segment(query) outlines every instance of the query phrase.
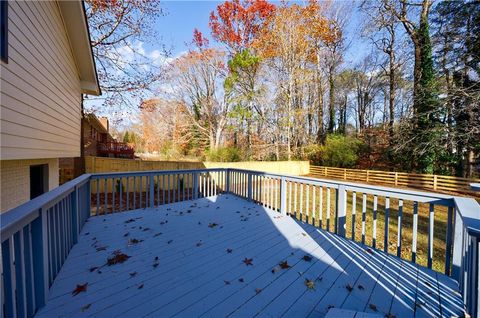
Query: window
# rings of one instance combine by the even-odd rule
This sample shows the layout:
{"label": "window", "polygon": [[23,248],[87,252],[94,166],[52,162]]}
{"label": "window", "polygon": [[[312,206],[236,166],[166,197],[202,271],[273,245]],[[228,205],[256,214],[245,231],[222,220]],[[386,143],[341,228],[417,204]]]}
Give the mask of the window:
{"label": "window", "polygon": [[1,22],[0,41],[0,48],[1,60],[6,63],[8,63],[8,1],[6,0],[0,0],[0,18]]}

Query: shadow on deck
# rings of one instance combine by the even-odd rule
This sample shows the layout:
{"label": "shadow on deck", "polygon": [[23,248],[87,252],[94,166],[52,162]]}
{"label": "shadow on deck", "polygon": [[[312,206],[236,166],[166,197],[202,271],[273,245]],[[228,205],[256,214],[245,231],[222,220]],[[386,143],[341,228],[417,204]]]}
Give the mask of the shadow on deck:
{"label": "shadow on deck", "polygon": [[[171,316],[184,317],[200,316],[211,317],[233,316],[240,317],[264,316],[275,317],[324,317],[331,308],[340,308],[392,317],[447,317],[463,315],[463,303],[456,282],[449,277],[330,233],[232,195],[220,196],[176,203],[128,212],[91,217],[82,230],[79,243],[74,246],[53,285],[46,306],[39,311],[37,317],[82,316],[115,317]],[[107,266],[107,261],[116,250],[129,256],[124,263]],[[77,285],[85,285],[87,289],[75,296],[71,293]]]}

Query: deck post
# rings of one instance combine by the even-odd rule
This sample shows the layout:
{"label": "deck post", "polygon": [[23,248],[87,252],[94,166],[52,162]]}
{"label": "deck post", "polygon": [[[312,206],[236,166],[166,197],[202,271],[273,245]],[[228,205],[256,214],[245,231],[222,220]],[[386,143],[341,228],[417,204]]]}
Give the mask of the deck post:
{"label": "deck post", "polygon": [[226,180],[225,179],[226,189],[226,193],[230,193],[230,169],[227,168],[225,171],[225,178]]}
{"label": "deck post", "polygon": [[33,255],[32,259],[33,263],[35,299],[35,305],[37,309],[44,306],[46,302],[49,288],[49,282],[48,275],[49,271],[48,262],[48,246],[47,223],[47,215],[48,211],[42,208],[39,212],[39,217],[32,222],[31,230],[32,232],[32,251]]}
{"label": "deck post", "polygon": [[339,185],[338,190],[336,209],[337,209],[336,218],[336,228],[335,230],[338,235],[345,237],[346,228],[345,230],[346,222],[346,199],[347,199],[345,186],[343,185]]}
{"label": "deck post", "polygon": [[149,177],[149,207],[152,208],[154,207],[154,176],[152,173]]}
{"label": "deck post", "polygon": [[286,215],[287,213],[287,189],[286,180],[284,176],[281,177],[280,190],[280,212],[282,215]]}
{"label": "deck post", "polygon": [[453,248],[452,263],[451,276],[460,283],[460,278],[462,262],[464,251],[463,252],[464,241],[463,234],[464,236],[463,226],[463,222],[458,210],[455,208],[455,214],[453,236]]}
{"label": "deck post", "polygon": [[193,200],[198,199],[198,176],[199,176],[198,172],[194,172],[193,175]]}

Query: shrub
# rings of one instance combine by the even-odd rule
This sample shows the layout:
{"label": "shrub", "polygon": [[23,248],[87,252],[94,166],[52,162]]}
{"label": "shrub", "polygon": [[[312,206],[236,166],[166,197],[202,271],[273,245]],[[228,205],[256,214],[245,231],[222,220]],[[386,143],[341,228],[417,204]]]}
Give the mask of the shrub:
{"label": "shrub", "polygon": [[240,149],[233,147],[222,147],[215,150],[211,150],[207,151],[206,155],[206,159],[209,161],[216,162],[236,162],[241,161],[242,157],[242,155]]}
{"label": "shrub", "polygon": [[339,167],[343,168],[350,167],[354,166],[357,162],[359,155],[363,148],[363,143],[358,139],[354,137],[345,136],[341,135],[328,135],[326,139],[325,145],[320,147],[320,154],[323,165],[335,167]]}

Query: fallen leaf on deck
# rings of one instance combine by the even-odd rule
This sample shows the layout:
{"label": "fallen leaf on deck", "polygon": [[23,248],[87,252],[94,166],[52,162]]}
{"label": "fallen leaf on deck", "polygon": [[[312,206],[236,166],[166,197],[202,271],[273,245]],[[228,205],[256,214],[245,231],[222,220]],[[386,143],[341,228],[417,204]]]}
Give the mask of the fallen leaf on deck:
{"label": "fallen leaf on deck", "polygon": [[156,261],[160,260],[159,259],[159,257],[157,256],[153,259]]}
{"label": "fallen leaf on deck", "polygon": [[216,223],[211,223],[207,226],[210,228],[214,228],[219,225]]}
{"label": "fallen leaf on deck", "polygon": [[171,244],[173,241],[174,240],[171,240],[167,241],[167,244]]}
{"label": "fallen leaf on deck", "polygon": [[229,248],[225,251],[228,253],[232,253],[233,251],[233,250]]}
{"label": "fallen leaf on deck", "polygon": [[230,281],[224,280],[225,285],[230,285],[231,284]]}
{"label": "fallen leaf on deck", "polygon": [[163,234],[160,232],[153,235],[155,236],[152,237],[157,237]]}
{"label": "fallen leaf on deck", "polygon": [[117,264],[123,263],[124,262],[130,258],[131,257],[127,255],[118,250],[113,253],[115,255],[112,257],[107,259],[107,265],[110,266]]}
{"label": "fallen leaf on deck", "polygon": [[143,231],[147,231],[151,229],[147,227],[143,229]]}
{"label": "fallen leaf on deck", "polygon": [[202,245],[204,243],[202,241],[198,241],[200,242],[196,243],[197,248],[198,247]]}
{"label": "fallen leaf on deck", "polygon": [[334,306],[332,305],[328,305],[327,308],[327,310],[334,308]]}
{"label": "fallen leaf on deck", "polygon": [[129,273],[130,277],[135,277],[137,274],[137,272],[131,272],[133,273]]}
{"label": "fallen leaf on deck", "polygon": [[90,304],[92,303],[88,304],[82,307],[81,310],[83,312],[87,310],[91,307],[92,304]]}
{"label": "fallen leaf on deck", "polygon": [[364,289],[363,285],[358,285],[358,289],[360,290],[364,290],[365,288]]}
{"label": "fallen leaf on deck", "polygon": [[129,234],[129,232],[128,232],[123,235],[125,237],[127,237]]}
{"label": "fallen leaf on deck", "polygon": [[254,259],[250,258],[251,259],[245,258],[243,261],[244,264],[248,266],[249,265],[253,266],[253,260]]}
{"label": "fallen leaf on deck", "polygon": [[260,288],[256,288],[255,290],[256,294],[258,294],[263,290]]}
{"label": "fallen leaf on deck", "polygon": [[129,224],[127,223],[135,222],[135,219],[128,219],[130,220],[127,220],[123,223]]}
{"label": "fallen leaf on deck", "polygon": [[241,278],[237,280],[242,283],[245,281],[243,280],[245,279]]}
{"label": "fallen leaf on deck", "polygon": [[135,239],[137,238],[133,238],[129,240],[128,243],[129,247],[131,245],[139,244],[137,243],[143,242],[143,240]]}
{"label": "fallen leaf on deck", "polygon": [[312,257],[308,255],[304,255],[302,259],[307,262],[311,262],[312,261]]}
{"label": "fallen leaf on deck", "polygon": [[345,286],[348,291],[351,292],[353,289],[353,287],[349,284],[348,284]]}
{"label": "fallen leaf on deck", "polygon": [[374,254],[373,250],[371,248],[367,248],[369,249],[366,249],[366,252],[370,254]]}
{"label": "fallen leaf on deck", "polygon": [[142,289],[144,286],[144,284],[140,284],[138,287],[138,289]]}
{"label": "fallen leaf on deck", "polygon": [[315,283],[314,281],[309,279],[305,279],[304,285],[305,284],[307,288],[308,289],[315,289]]}
{"label": "fallen leaf on deck", "polygon": [[157,262],[152,265],[154,269],[155,268],[159,266],[159,263]]}
{"label": "fallen leaf on deck", "polygon": [[84,284],[77,284],[75,289],[72,291],[72,295],[75,296],[82,292],[86,292],[87,290],[87,288],[88,282]]}
{"label": "fallen leaf on deck", "polygon": [[373,311],[377,311],[377,308],[375,304],[370,303],[369,306],[369,308],[373,310]]}
{"label": "fallen leaf on deck", "polygon": [[283,261],[279,263],[280,268],[283,269],[287,269],[291,267],[288,263],[287,261]]}
{"label": "fallen leaf on deck", "polygon": [[92,267],[88,270],[91,272],[93,272],[99,268],[98,266],[94,266],[96,267]]}
{"label": "fallen leaf on deck", "polygon": [[308,235],[306,233],[302,233],[302,235],[306,237]]}
{"label": "fallen leaf on deck", "polygon": [[396,316],[392,314],[389,313],[385,315],[385,318],[396,318]]}

